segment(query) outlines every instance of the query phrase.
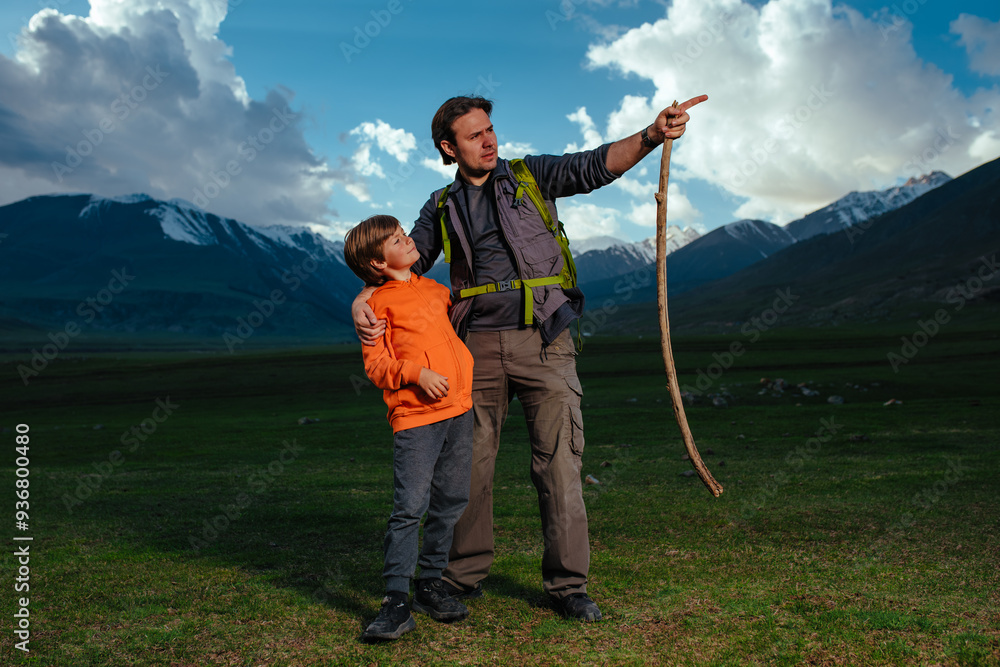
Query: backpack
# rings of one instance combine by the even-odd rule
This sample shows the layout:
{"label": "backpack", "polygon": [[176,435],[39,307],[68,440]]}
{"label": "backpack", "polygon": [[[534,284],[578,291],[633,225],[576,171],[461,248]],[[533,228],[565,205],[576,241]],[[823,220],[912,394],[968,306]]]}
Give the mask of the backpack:
{"label": "backpack", "polygon": [[[510,161],[513,172],[518,181],[518,186],[513,204],[515,208],[523,205],[524,194],[528,196],[540,214],[547,228],[558,241],[564,261],[563,270],[555,276],[527,279],[518,279],[487,284],[461,290],[459,294],[460,298],[468,298],[481,294],[508,291],[514,289],[523,289],[525,305],[524,322],[525,326],[531,326],[533,322],[532,312],[533,300],[531,289],[535,287],[558,284],[566,290],[577,286],[577,278],[575,265],[569,246],[569,241],[562,222],[553,219],[550,211],[533,176],[522,159],[515,159]],[[450,264],[451,256],[451,249],[445,221],[445,204],[450,186],[446,186],[439,199],[437,208],[440,212],[440,221],[445,261]]]}

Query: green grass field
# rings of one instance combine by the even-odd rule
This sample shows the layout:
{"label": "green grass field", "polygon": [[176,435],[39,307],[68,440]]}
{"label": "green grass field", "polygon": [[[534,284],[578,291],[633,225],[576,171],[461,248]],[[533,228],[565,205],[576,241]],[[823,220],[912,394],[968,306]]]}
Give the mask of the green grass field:
{"label": "green grass field", "polygon": [[[365,382],[357,346],[239,354],[174,352],[64,354],[24,387],[15,371],[26,355],[8,354],[0,367],[8,531],[2,604],[6,625],[0,663],[49,665],[621,664],[626,665],[1000,665],[1000,342],[994,326],[962,330],[954,322],[895,371],[886,358],[913,329],[770,330],[752,343],[739,335],[675,339],[682,384],[725,396],[728,407],[714,407],[706,396],[686,407],[698,447],[726,492],[715,500],[690,471],[670,408],[657,339],[588,339],[578,364],[585,391],[585,470],[601,483],[586,486],[592,548],[591,591],[606,620],[587,625],[560,619],[542,593],[539,568],[542,545],[523,422],[516,402],[506,427],[496,477],[497,562],[468,620],[446,626],[417,614],[418,629],[395,643],[367,646],[357,639],[377,611],[381,592],[381,543],[391,502],[391,438],[379,392]],[[15,529],[16,424],[29,425],[29,531]],[[19,598],[29,597],[30,653],[15,649]],[[19,566],[14,550],[30,544],[28,592],[14,591]],[[761,377],[785,379],[792,388],[780,393],[762,388]],[[732,341],[744,342],[745,353],[724,364]],[[802,396],[799,382],[819,394]]]}

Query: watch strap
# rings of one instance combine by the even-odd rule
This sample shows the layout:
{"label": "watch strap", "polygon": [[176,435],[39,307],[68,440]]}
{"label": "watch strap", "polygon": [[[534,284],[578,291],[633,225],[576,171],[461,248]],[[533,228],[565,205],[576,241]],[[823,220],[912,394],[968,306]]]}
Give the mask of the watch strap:
{"label": "watch strap", "polygon": [[648,135],[648,127],[644,127],[641,131],[641,137],[643,145],[648,148],[654,148],[656,145],[650,138]]}

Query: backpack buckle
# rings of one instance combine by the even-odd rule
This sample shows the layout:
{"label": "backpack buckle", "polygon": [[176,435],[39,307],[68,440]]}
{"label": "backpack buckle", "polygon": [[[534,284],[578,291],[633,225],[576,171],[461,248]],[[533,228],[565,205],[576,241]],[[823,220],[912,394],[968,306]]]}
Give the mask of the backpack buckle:
{"label": "backpack buckle", "polygon": [[523,204],[524,195],[526,191],[526,185],[522,180],[518,185],[512,205],[515,209],[519,207]]}
{"label": "backpack buckle", "polygon": [[515,290],[514,279],[506,281],[499,281],[495,283],[496,287],[496,292],[503,292]]}

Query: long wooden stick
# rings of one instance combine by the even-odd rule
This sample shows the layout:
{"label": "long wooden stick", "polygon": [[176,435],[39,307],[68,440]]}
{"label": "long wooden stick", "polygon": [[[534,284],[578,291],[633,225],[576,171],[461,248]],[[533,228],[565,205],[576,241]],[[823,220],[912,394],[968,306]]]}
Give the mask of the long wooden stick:
{"label": "long wooden stick", "polygon": [[[654,195],[657,203],[656,225],[657,291],[662,353],[674,414],[681,431],[684,444],[693,467],[706,487],[717,497],[723,492],[723,487],[714,478],[705,465],[697,449],[687,421],[680,392],[671,346],[667,306],[666,245],[667,195],[672,138],[664,141],[658,192]],[[672,106],[679,104],[675,101]]]}

